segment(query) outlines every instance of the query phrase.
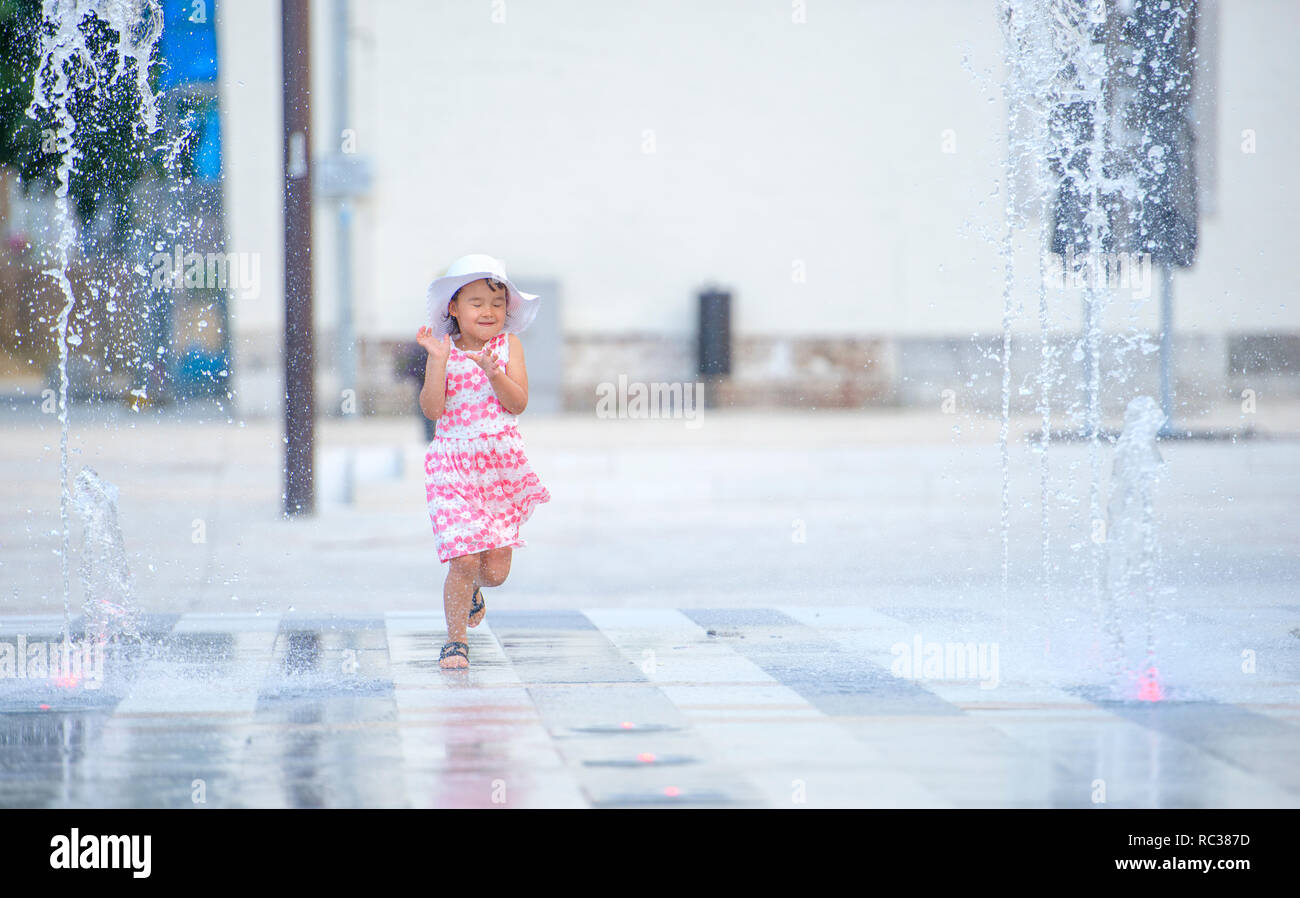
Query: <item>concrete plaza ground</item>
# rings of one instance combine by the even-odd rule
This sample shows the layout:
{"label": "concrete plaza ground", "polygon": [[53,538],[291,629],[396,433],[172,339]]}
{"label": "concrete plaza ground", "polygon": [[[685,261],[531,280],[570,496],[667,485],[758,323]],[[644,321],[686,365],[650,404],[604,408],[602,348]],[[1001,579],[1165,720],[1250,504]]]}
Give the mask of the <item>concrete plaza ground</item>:
{"label": "concrete plaza ground", "polygon": [[[73,407],[70,473],[87,464],[121,490],[119,510],[138,606],[149,615],[147,644],[108,658],[102,688],[62,690],[34,681],[1,683],[0,805],[192,806],[198,780],[208,806],[889,806],[1300,807],[1300,693],[1297,502],[1300,497],[1300,405],[1272,405],[1246,421],[1233,406],[1194,422],[1197,427],[1255,427],[1265,438],[1160,444],[1168,468],[1156,500],[1162,555],[1157,629],[1162,700],[1134,701],[1099,673],[1099,639],[1088,579],[1088,446],[1056,443],[1049,452],[1048,569],[1042,563],[1040,454],[1020,437],[1038,422],[1012,422],[1009,578],[1003,592],[996,420],[925,412],[706,412],[700,426],[571,415],[522,419],[531,462],[553,495],[525,526],[508,583],[486,591],[488,620],[470,634],[470,671],[440,672],[442,578],[423,501],[422,437],[415,419],[323,420],[318,434],[319,512],[295,521],[280,517],[280,422],[235,420],[195,405],[178,414]],[[55,639],[62,627],[57,419],[23,407],[7,412],[0,462],[0,567],[3,583],[0,641]],[[898,671],[913,646],[992,648],[980,668]],[[72,598],[79,605],[77,522],[73,526]]]}

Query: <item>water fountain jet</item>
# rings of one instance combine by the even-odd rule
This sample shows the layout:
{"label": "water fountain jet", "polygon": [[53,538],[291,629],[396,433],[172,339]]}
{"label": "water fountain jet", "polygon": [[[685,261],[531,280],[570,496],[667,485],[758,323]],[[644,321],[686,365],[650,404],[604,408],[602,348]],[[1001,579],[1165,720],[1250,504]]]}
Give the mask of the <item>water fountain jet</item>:
{"label": "water fountain jet", "polygon": [[[62,527],[61,570],[64,601],[64,642],[71,642],[71,609],[69,559],[70,543],[68,463],[68,388],[69,322],[76,300],[68,274],[71,251],[76,239],[76,226],[68,195],[79,152],[77,145],[78,124],[68,105],[79,92],[93,91],[97,98],[124,76],[132,76],[139,96],[137,130],[150,134],[158,129],[157,99],[149,87],[149,66],[162,29],[163,15],[158,0],[45,0],[31,101],[26,114],[36,120],[40,110],[52,119],[52,141],[59,158],[56,174],[55,206],[58,237],[52,266],[43,272],[57,282],[65,301],[57,319],[60,383],[59,395],[60,447],[60,516]],[[100,48],[88,35],[97,22],[116,37],[108,48]]]}

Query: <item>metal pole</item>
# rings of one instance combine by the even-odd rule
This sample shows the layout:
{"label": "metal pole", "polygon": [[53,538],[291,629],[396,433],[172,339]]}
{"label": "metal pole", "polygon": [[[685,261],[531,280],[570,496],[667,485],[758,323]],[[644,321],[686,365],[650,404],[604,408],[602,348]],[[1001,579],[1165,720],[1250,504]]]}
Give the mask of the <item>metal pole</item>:
{"label": "metal pole", "polygon": [[1081,375],[1084,392],[1083,396],[1084,422],[1081,433],[1085,435],[1091,435],[1091,420],[1088,413],[1092,408],[1092,326],[1095,303],[1094,287],[1086,287],[1083,292],[1081,320],[1081,344],[1083,348],[1083,367]]}
{"label": "metal pole", "polygon": [[[356,390],[356,363],[352,300],[352,271],[351,234],[352,208],[350,195],[344,190],[338,199],[337,240],[338,289],[339,293],[337,347],[339,361],[338,368],[342,388]],[[348,0],[335,0],[333,9],[334,51],[334,132],[331,139],[337,142],[341,141],[343,132],[348,126],[349,111],[348,96],[348,62],[347,49],[348,27]],[[355,401],[350,414],[358,414]],[[340,152],[340,145],[336,145],[334,152]]]}
{"label": "metal pole", "polygon": [[283,115],[285,180],[284,206],[285,250],[285,515],[314,513],[314,372],[311,245],[312,202],[310,119],[310,45],[308,0],[282,0]]}
{"label": "metal pole", "polygon": [[1172,319],[1173,295],[1172,266],[1167,263],[1159,264],[1161,303],[1160,370],[1161,407],[1166,419],[1160,433],[1163,437],[1170,435],[1174,428],[1172,343]]}

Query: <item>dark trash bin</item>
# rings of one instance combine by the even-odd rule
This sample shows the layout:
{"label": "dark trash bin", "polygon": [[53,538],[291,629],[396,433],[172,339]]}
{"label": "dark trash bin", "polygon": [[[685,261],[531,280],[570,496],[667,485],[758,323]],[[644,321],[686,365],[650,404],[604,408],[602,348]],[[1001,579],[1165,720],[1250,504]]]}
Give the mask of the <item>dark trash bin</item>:
{"label": "dark trash bin", "polygon": [[710,288],[699,294],[698,372],[701,376],[718,377],[730,376],[731,370],[731,292]]}

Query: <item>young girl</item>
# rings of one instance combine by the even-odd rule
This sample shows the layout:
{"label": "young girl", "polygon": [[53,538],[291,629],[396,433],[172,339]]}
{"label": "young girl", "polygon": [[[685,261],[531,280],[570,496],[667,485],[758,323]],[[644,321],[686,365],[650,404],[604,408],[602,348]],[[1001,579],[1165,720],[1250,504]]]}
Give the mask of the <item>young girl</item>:
{"label": "young girl", "polygon": [[480,586],[497,586],[506,581],[514,548],[527,545],[517,532],[538,504],[550,501],[550,494],[529,466],[515,422],[527,404],[528,387],[522,347],[516,334],[524,330],[536,315],[538,296],[519,292],[507,278],[501,262],[489,256],[475,254],[460,258],[430,286],[428,296],[431,324],[420,328],[416,340],[429,352],[419,405],[426,416],[436,421],[435,434],[426,453],[426,496],[441,562],[451,562],[444,586],[444,607],[449,641],[442,648],[439,665],[444,669],[469,667],[466,628],[478,626],[486,612]]}

